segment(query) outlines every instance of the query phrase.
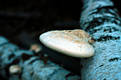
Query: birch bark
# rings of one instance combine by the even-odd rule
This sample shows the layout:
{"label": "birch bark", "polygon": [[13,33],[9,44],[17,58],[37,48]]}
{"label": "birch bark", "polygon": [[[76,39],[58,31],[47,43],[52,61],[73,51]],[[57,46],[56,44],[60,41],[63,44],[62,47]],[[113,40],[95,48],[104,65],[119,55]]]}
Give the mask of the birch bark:
{"label": "birch bark", "polygon": [[119,15],[118,16],[118,12],[114,7],[114,5],[112,1],[108,0],[83,0],[83,5],[84,3],[83,10],[83,11],[81,15],[80,23],[82,28],[87,31],[92,35],[96,42],[95,42],[93,46],[94,46],[96,51],[95,50],[95,55],[91,58],[87,59],[83,59],[82,58],[81,63],[83,66],[81,73],[82,73],[82,80],[120,80],[121,78],[121,19]]}
{"label": "birch bark", "polygon": [[[76,80],[80,79],[80,77],[76,75],[73,75],[66,77],[70,72],[71,71],[65,70],[65,69],[50,61],[46,62],[48,63],[46,64],[45,65],[41,58],[40,56],[36,56],[32,51],[27,50],[23,50],[21,49],[17,46],[11,43],[5,38],[1,36],[0,37],[0,78],[2,77],[6,80]],[[21,67],[21,74],[11,74],[9,70],[10,66],[12,66],[13,65],[17,65]]]}

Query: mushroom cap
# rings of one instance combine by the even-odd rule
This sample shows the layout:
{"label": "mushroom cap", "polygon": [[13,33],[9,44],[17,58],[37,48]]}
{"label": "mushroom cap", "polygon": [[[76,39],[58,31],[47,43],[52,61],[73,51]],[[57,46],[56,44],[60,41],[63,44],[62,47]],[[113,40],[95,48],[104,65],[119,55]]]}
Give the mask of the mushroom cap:
{"label": "mushroom cap", "polygon": [[13,74],[21,73],[21,67],[18,65],[13,65],[9,67],[9,71],[12,75]]}
{"label": "mushroom cap", "polygon": [[32,51],[35,51],[36,53],[40,51],[41,51],[41,46],[37,44],[32,44],[30,47],[31,52]]}
{"label": "mushroom cap", "polygon": [[67,55],[69,56],[82,58],[86,57],[90,57],[94,55],[94,50],[93,46],[88,43],[91,38],[90,38],[89,34],[82,30],[55,30],[57,31],[52,31],[46,32],[40,35],[40,41],[46,46],[52,49]]}

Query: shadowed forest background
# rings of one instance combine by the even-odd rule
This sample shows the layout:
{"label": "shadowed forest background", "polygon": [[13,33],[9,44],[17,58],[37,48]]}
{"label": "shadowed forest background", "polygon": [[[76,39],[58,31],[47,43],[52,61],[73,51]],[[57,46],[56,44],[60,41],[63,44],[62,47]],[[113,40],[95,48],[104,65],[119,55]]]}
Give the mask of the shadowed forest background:
{"label": "shadowed forest background", "polygon": [[[45,31],[47,31],[53,29],[62,29],[66,28],[68,29],[79,28],[79,23],[81,8],[81,1],[79,0],[74,1],[64,0],[44,0],[11,0],[13,1],[3,0],[5,1],[0,1],[0,35],[2,35],[8,37],[8,38],[16,41],[14,38],[23,31],[25,31],[31,34],[35,37],[36,35],[37,39],[39,34]],[[67,28],[68,27],[70,28]]]}
{"label": "shadowed forest background", "polygon": [[[60,29],[75,29],[80,28],[80,27],[79,23],[82,6],[81,0],[72,1],[68,0],[35,0],[13,0],[11,1],[5,0],[3,1],[4,0],[0,1],[0,35],[1,35],[5,36],[13,41],[17,41],[14,39],[16,39],[15,37],[23,31],[25,31],[32,35],[35,39],[36,38],[42,33],[49,30]],[[119,10],[120,12],[120,1],[118,0],[114,0],[115,5]]]}

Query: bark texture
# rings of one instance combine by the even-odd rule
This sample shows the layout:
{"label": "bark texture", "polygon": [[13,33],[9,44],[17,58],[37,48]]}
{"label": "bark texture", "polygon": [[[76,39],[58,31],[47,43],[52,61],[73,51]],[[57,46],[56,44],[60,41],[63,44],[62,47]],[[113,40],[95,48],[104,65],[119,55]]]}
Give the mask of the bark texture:
{"label": "bark texture", "polygon": [[[76,80],[80,79],[80,77],[76,75],[74,75],[67,77],[67,76],[70,72],[55,64],[50,61],[47,62],[47,64],[43,64],[45,63],[40,59],[40,56],[36,56],[32,51],[27,50],[23,50],[18,47],[15,45],[11,43],[5,38],[1,36],[0,37],[0,77],[2,77],[6,80]],[[16,65],[16,64],[20,66],[22,69],[21,73],[19,74],[14,74],[14,75],[9,72],[9,69],[11,65]]]}
{"label": "bark texture", "polygon": [[112,1],[108,0],[82,0],[84,1],[83,12],[82,12],[80,21],[81,25],[82,28],[87,31],[92,35],[96,42],[95,41],[94,45],[93,45],[96,51],[95,50],[95,55],[91,58],[87,59],[83,59],[82,58],[81,63],[83,66],[81,73],[82,73],[82,80],[120,80],[121,78],[121,19],[118,14],[118,12],[114,7],[114,5]]}

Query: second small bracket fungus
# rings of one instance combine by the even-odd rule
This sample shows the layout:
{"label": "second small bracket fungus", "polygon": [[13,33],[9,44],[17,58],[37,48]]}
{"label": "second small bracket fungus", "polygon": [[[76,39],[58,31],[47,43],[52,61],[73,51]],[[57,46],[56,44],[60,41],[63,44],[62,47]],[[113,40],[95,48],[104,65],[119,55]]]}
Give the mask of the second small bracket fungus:
{"label": "second small bracket fungus", "polygon": [[69,56],[81,58],[85,58],[90,57],[94,55],[94,49],[92,45],[91,45],[93,41],[94,40],[90,40],[92,39],[87,32],[84,31],[79,29],[75,29],[77,30],[59,30],[46,32],[40,35],[40,41],[46,46],[54,50],[62,53]]}
{"label": "second small bracket fungus", "polygon": [[10,75],[11,74],[20,74],[21,72],[21,67],[18,65],[11,65],[9,68]]}

